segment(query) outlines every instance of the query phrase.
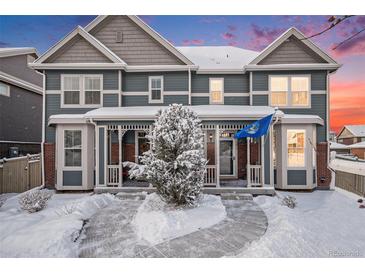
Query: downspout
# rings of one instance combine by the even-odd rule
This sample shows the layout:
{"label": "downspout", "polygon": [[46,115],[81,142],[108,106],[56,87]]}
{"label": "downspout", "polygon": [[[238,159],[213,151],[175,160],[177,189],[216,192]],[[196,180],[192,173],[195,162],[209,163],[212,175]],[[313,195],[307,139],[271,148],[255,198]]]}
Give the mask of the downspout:
{"label": "downspout", "polygon": [[45,135],[45,111],[46,93],[45,91],[46,87],[45,82],[46,84],[45,72],[43,69],[43,86],[42,111],[42,132],[41,151],[41,162],[42,166],[41,170],[42,170],[41,178],[42,184],[42,188],[46,187],[45,186],[45,164],[44,153]]}
{"label": "downspout", "polygon": [[188,71],[188,104],[191,105],[191,69],[189,66]]}

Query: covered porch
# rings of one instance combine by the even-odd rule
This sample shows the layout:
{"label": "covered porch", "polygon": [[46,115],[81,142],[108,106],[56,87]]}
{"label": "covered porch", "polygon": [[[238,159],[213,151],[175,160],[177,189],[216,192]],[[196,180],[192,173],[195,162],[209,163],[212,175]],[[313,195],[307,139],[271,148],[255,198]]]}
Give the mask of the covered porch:
{"label": "covered porch", "polygon": [[[272,140],[272,127],[268,136],[255,139],[248,138],[239,140],[234,138],[234,134],[248,124],[273,112],[271,107],[223,106],[192,106],[202,121],[202,128],[204,132],[204,143],[205,155],[208,161],[204,184],[205,192],[220,193],[225,190],[240,190],[244,192],[249,189],[273,189],[271,152]],[[128,168],[123,166],[123,163],[130,162],[139,163],[139,157],[150,148],[146,135],[151,130],[157,111],[164,107],[129,107],[127,108],[111,108],[94,110],[86,114],[87,118],[95,124],[96,144],[96,162],[95,189],[100,192],[106,191],[110,192],[125,191],[149,191],[154,189],[146,182],[137,181],[128,179]]]}

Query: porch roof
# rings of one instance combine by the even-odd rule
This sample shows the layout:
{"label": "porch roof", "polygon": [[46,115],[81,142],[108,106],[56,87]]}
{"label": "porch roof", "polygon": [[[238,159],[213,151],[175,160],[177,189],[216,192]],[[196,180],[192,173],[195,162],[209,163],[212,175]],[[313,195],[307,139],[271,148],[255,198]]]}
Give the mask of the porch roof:
{"label": "porch roof", "polygon": [[[272,114],[276,110],[272,107],[264,106],[243,106],[221,105],[200,105],[198,106],[185,106],[195,112],[196,112],[199,118],[203,120],[218,120],[222,119],[227,120],[248,120],[260,118]],[[87,119],[102,120],[154,120],[159,110],[167,109],[167,106],[139,106],[137,107],[111,107],[101,108],[89,111],[83,116]],[[279,117],[283,116],[283,112],[277,111],[275,116]]]}

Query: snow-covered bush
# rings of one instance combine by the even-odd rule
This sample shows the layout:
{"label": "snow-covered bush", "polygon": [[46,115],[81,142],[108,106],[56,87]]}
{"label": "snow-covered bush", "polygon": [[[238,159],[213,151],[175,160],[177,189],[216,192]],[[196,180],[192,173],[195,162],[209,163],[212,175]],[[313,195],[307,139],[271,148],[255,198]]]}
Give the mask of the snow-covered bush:
{"label": "snow-covered bush", "polygon": [[158,118],[154,124],[152,131],[146,136],[150,143],[150,150],[144,153],[141,159],[143,167],[136,167],[131,170],[130,177],[147,181],[156,187],[157,194],[168,204],[183,205],[189,206],[194,205],[201,191],[203,184],[205,171],[207,162],[204,156],[203,149],[203,132],[201,128],[201,122],[193,111],[178,104],[173,104],[166,109],[158,113]]}
{"label": "snow-covered bush", "polygon": [[296,207],[297,204],[296,199],[295,197],[288,195],[289,196],[285,196],[282,200],[282,205],[284,205],[292,209]]}
{"label": "snow-covered bush", "polygon": [[52,192],[45,189],[33,189],[29,191],[28,191],[21,195],[20,194],[19,201],[18,199],[21,209],[22,209],[30,213],[33,213],[41,210],[45,208],[47,204],[47,201],[51,198],[52,194]]}

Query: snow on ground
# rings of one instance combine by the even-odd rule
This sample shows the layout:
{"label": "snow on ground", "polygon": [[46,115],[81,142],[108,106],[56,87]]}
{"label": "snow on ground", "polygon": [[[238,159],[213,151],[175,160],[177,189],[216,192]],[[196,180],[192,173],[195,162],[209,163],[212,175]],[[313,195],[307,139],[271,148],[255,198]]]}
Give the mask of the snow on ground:
{"label": "snow on ground", "polygon": [[78,244],[76,241],[83,226],[84,221],[88,219],[100,209],[112,203],[117,199],[111,194],[93,195],[85,193],[82,194],[54,194],[48,202],[48,206],[44,210],[34,213],[28,213],[20,209],[18,201],[19,195],[12,196],[6,200],[4,204],[0,209],[0,218],[1,222],[0,231],[0,257],[78,257]]}
{"label": "snow on ground", "polygon": [[269,224],[266,234],[259,240],[246,247],[238,257],[365,257],[365,209],[360,209],[355,195],[350,195],[343,191],[315,191],[312,193],[299,193],[277,192],[280,198],[286,195],[294,196],[297,200],[297,207],[294,209],[282,206],[278,197],[259,196],[255,198],[255,202],[259,204],[268,216]]}
{"label": "snow on ground", "polygon": [[148,195],[138,210],[133,222],[137,235],[140,240],[145,240],[153,245],[194,232],[200,229],[209,227],[223,220],[226,216],[225,208],[219,196],[209,195],[202,195],[196,207],[188,208],[183,208],[177,209],[168,205],[160,199],[158,195],[155,193]]}

